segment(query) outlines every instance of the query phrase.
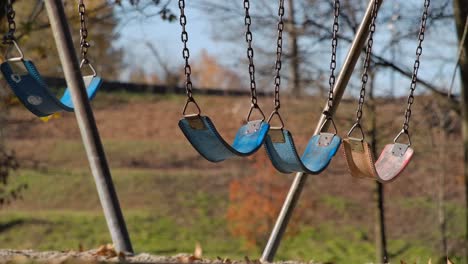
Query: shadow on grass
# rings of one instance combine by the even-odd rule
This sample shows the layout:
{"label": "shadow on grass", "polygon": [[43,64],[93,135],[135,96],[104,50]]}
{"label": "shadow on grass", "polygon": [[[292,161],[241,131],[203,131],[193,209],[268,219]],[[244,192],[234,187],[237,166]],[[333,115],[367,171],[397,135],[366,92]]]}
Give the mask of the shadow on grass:
{"label": "shadow on grass", "polygon": [[22,219],[16,219],[14,220],[13,220],[3,224],[0,224],[0,233],[6,232],[7,231],[18,226],[20,226],[28,224],[36,224],[49,225],[53,224],[49,221],[47,221],[40,219],[26,219],[28,220]]}

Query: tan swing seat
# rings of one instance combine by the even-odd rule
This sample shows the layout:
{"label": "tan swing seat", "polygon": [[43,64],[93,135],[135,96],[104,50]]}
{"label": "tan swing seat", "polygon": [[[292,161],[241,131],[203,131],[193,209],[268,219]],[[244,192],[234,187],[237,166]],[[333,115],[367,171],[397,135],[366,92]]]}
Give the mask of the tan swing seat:
{"label": "tan swing seat", "polygon": [[350,138],[345,138],[343,141],[343,149],[350,173],[354,177],[378,180],[380,182],[385,183],[393,181],[401,174],[408,164],[414,154],[414,150],[405,144],[397,143],[386,145],[376,163],[374,160],[370,146],[367,142],[360,139]]}

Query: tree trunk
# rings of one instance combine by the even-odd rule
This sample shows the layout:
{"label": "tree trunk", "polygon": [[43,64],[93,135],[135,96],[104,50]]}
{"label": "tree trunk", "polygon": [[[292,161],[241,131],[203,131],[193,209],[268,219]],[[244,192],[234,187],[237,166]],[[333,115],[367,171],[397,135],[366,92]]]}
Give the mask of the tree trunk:
{"label": "tree trunk", "polygon": [[[382,183],[376,181],[375,196],[376,205],[375,212],[375,218],[376,220],[374,225],[375,233],[376,257],[376,263],[388,263],[386,240],[384,210],[384,187]],[[374,157],[378,157],[377,148],[378,141],[377,134],[377,116],[376,111],[377,107],[376,103],[374,99],[374,74],[370,73],[369,83],[369,87],[368,114],[370,122],[369,131],[370,142],[372,150]]]}
{"label": "tree trunk", "polygon": [[[459,63],[460,67],[461,85],[461,92],[462,114],[463,120],[462,131],[464,150],[464,168],[465,190],[466,212],[466,217],[465,222],[466,227],[465,242],[465,256],[467,264],[468,262],[468,105],[467,107],[468,99],[468,41],[464,42],[463,47],[465,51],[461,57]],[[466,0],[454,0],[454,13],[458,37],[460,41],[461,40],[468,13],[468,5],[466,4]]]}
{"label": "tree trunk", "polygon": [[300,96],[302,89],[300,79],[300,62],[299,53],[298,38],[298,34],[296,28],[296,21],[294,4],[294,0],[288,0],[289,6],[288,5],[289,16],[289,22],[290,26],[288,31],[289,35],[290,49],[291,65],[290,70],[291,68],[291,92],[293,96]]}
{"label": "tree trunk", "polygon": [[447,154],[448,134],[444,127],[444,123],[446,116],[447,111],[442,110],[442,106],[437,105],[436,107],[438,107],[439,127],[438,131],[439,135],[438,145],[439,151],[438,160],[440,164],[439,170],[438,197],[438,208],[439,228],[441,235],[440,247],[441,253],[441,259],[440,263],[446,263],[446,260],[448,257],[447,234],[446,227],[445,198],[445,181],[446,165],[447,159],[446,161]]}

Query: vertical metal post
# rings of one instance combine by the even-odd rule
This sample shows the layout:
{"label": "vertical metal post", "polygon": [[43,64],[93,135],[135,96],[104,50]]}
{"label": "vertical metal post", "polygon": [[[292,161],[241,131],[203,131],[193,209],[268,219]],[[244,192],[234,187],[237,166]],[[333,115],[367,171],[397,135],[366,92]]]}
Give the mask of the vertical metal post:
{"label": "vertical metal post", "polygon": [[103,208],[108,227],[116,250],[129,253],[133,253],[132,247],[123,216],[112,180],[105,154],[89,101],[86,93],[86,89],[80,69],[79,63],[75,51],[70,31],[63,6],[62,0],[45,0],[46,7],[54,37],[65,76],[70,89],[75,110],[76,117],[92,172],[96,185],[101,204]]}
{"label": "vertical metal post", "polygon": [[[332,108],[328,109],[328,104],[325,105],[324,110],[327,110],[334,115],[338,107],[345,90],[364,46],[368,35],[374,1],[375,0],[370,0],[362,21],[357,31],[337,80],[334,87],[334,103]],[[261,258],[262,261],[272,262],[296,205],[298,201],[306,181],[306,175],[303,173],[297,173],[275,224]],[[320,129],[323,122],[325,122],[326,117],[322,114],[320,119],[316,127],[314,134],[320,133]],[[384,0],[380,0],[379,8],[383,1]]]}

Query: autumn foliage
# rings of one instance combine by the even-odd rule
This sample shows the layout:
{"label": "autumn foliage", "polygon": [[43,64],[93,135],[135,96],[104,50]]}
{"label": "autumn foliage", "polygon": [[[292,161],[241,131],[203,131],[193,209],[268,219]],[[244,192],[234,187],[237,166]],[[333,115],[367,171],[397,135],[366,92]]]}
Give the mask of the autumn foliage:
{"label": "autumn foliage", "polygon": [[288,189],[288,177],[278,174],[272,166],[267,156],[262,150],[249,159],[253,162],[253,169],[251,175],[241,178],[235,179],[230,183],[229,196],[230,201],[227,216],[230,232],[235,236],[246,239],[247,247],[252,248],[264,245],[273,226],[280,210]]}
{"label": "autumn foliage", "polygon": [[219,63],[216,57],[210,54],[205,50],[203,50],[196,60],[193,62],[192,71],[193,78],[195,82],[199,88],[212,88],[224,90],[235,89],[240,89],[242,84],[241,78],[239,76],[236,72],[230,69]]}

